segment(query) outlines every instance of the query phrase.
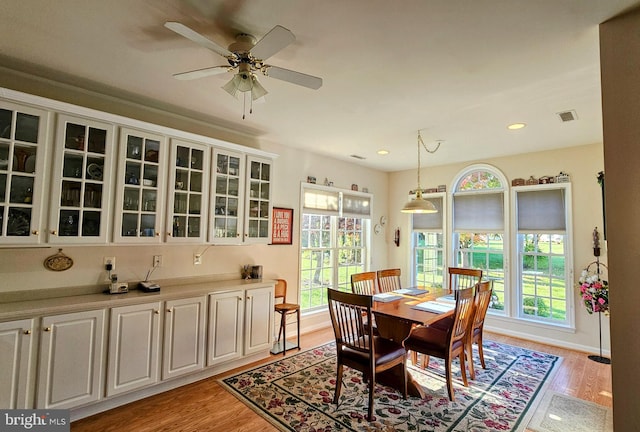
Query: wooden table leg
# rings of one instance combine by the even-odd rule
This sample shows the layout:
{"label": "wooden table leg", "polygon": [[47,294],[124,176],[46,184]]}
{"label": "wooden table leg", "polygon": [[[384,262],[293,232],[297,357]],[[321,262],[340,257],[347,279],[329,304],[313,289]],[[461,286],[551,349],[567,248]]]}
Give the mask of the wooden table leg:
{"label": "wooden table leg", "polygon": [[[406,339],[415,323],[411,321],[396,317],[392,317],[387,315],[377,314],[375,317],[375,322],[380,336],[401,343]],[[399,365],[379,374],[376,377],[376,381],[402,391],[403,385],[402,367]],[[421,386],[415,381],[409,372],[407,372],[407,389],[408,395],[423,398],[425,393]]]}

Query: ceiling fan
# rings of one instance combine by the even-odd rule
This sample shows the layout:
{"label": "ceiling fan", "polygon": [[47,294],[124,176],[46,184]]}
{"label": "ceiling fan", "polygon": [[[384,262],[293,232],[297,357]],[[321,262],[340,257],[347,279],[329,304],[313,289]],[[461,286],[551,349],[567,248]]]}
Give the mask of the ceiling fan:
{"label": "ceiling fan", "polygon": [[269,58],[293,42],[296,38],[291,31],[279,25],[274,27],[258,41],[252,35],[241,33],[236,36],[236,41],[226,49],[183,24],[176,22],[166,22],[165,27],[186,38],[214,52],[227,59],[228,65],[216,66],[174,74],[175,79],[190,80],[237,70],[233,78],[226,84],[222,88],[236,98],[241,93],[251,92],[251,100],[256,100],[268,93],[257,79],[256,73],[260,71],[263,75],[312,89],[319,89],[322,85],[322,78],[267,64],[264,62]]}

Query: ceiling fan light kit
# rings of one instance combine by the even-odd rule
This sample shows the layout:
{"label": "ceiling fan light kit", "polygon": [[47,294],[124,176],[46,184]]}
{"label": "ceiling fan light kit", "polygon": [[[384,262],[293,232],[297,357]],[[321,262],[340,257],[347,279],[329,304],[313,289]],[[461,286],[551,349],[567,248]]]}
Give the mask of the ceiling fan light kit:
{"label": "ceiling fan light kit", "polygon": [[217,66],[174,74],[175,79],[190,80],[237,70],[237,72],[231,80],[222,87],[229,94],[237,98],[240,94],[250,92],[251,101],[259,99],[268,93],[258,80],[256,73],[260,72],[265,76],[312,89],[319,89],[322,85],[322,78],[266,64],[263,62],[293,42],[296,38],[291,31],[277,24],[265,36],[256,42],[256,38],[251,35],[243,33],[236,35],[236,41],[226,49],[197,32],[178,22],[166,22],[165,27],[186,38],[218,54],[226,59],[229,65]]}
{"label": "ceiling fan light kit", "polygon": [[431,201],[427,200],[422,197],[422,189],[420,183],[420,169],[421,171],[420,147],[423,146],[428,153],[435,153],[439,148],[442,141],[438,141],[437,147],[433,150],[429,150],[422,139],[420,132],[418,130],[417,146],[418,144],[418,158],[417,181],[416,197],[408,201],[401,210],[402,213],[437,213],[437,209]]}

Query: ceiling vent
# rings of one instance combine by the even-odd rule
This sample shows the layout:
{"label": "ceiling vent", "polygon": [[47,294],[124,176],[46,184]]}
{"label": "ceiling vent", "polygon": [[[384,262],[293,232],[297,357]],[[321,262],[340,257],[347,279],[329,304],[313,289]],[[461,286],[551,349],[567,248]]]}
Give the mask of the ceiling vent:
{"label": "ceiling vent", "polygon": [[351,155],[350,156],[350,157],[361,160],[365,160],[367,158],[359,155],[353,154]]}
{"label": "ceiling vent", "polygon": [[557,114],[562,122],[568,122],[573,121],[578,119],[577,115],[575,111],[576,110],[568,110],[570,111],[565,111],[557,113]]}

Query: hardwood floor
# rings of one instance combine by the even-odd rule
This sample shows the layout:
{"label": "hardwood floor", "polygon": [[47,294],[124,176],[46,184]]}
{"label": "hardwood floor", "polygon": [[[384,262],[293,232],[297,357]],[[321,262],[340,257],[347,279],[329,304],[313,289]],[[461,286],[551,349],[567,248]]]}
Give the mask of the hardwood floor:
{"label": "hardwood floor", "polygon": [[[147,432],[172,431],[197,432],[205,431],[246,432],[277,431],[277,429],[217,384],[220,375],[104,412],[72,423],[71,432],[118,431]],[[610,365],[605,365],[589,360],[586,353],[560,348],[487,332],[485,339],[550,353],[564,358],[549,389],[608,407],[612,406]],[[331,328],[302,335],[301,341],[302,349],[311,348],[334,339]],[[279,354],[263,362],[281,357]],[[226,375],[235,373],[231,370]]]}

